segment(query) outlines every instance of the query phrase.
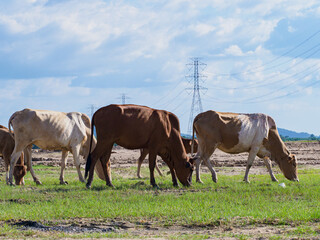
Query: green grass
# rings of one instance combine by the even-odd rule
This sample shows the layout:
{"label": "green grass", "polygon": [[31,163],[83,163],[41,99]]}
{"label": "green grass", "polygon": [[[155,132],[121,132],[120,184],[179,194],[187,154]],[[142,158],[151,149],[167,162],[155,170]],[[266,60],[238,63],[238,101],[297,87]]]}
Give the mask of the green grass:
{"label": "green grass", "polygon": [[[194,226],[211,226],[267,224],[274,225],[301,225],[304,227],[295,230],[291,234],[313,234],[316,230],[308,228],[307,223],[315,223],[320,221],[320,170],[303,170],[299,175],[300,183],[287,181],[282,175],[278,175],[279,182],[285,182],[286,187],[282,188],[276,183],[271,182],[269,175],[250,175],[250,185],[242,182],[243,175],[227,176],[219,174],[218,183],[213,183],[210,175],[202,174],[203,184],[194,183],[190,188],[182,187],[176,188],[172,186],[170,176],[155,178],[161,189],[153,189],[149,184],[148,177],[142,180],[135,178],[132,169],[128,169],[133,178],[124,178],[118,174],[113,174],[114,189],[105,186],[105,183],[95,176],[91,190],[86,189],[84,184],[79,182],[75,169],[67,170],[65,177],[69,185],[59,185],[59,167],[35,167],[35,171],[44,185],[36,186],[28,172],[26,179],[26,185],[21,187],[14,187],[5,185],[5,180],[1,178],[0,187],[0,220],[4,222],[13,219],[22,219],[36,221],[57,221],[75,218],[98,219],[121,219],[133,222],[151,221],[162,226],[168,226],[175,224]],[[0,237],[5,233],[15,233],[16,229],[5,224],[0,227]],[[199,234],[198,238],[203,239]],[[144,176],[148,176],[145,171]]]}

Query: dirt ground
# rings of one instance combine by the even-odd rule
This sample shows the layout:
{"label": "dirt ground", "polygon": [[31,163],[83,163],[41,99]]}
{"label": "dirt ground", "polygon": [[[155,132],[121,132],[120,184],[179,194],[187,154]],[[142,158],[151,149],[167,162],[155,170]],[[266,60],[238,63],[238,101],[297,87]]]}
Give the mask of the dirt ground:
{"label": "dirt ground", "polygon": [[[286,142],[287,147],[291,153],[296,155],[298,162],[298,168],[302,167],[305,168],[311,167],[316,168],[320,168],[320,142]],[[216,150],[210,159],[212,162],[214,167],[221,167],[223,168],[218,170],[224,174],[239,174],[244,173],[245,168],[248,155],[248,153],[236,154],[227,154],[219,150]],[[128,168],[133,166],[137,166],[137,160],[140,155],[140,150],[128,150],[121,147],[114,147],[110,160],[111,160],[112,168]],[[39,165],[60,166],[61,152],[37,150],[33,150],[33,165]],[[267,170],[262,160],[256,157],[253,166],[250,170],[250,174],[267,174]],[[67,166],[73,167],[74,165],[72,154],[69,154],[68,159]],[[160,167],[166,164],[158,157],[157,163]],[[201,170],[203,172],[208,172],[208,168],[202,165]],[[146,158],[142,165],[144,167],[148,167],[148,161]],[[277,167],[273,170],[277,173]],[[83,164],[86,164],[83,159]]]}
{"label": "dirt ground", "polygon": [[[161,223],[153,222],[144,223],[134,222],[128,222],[116,219],[109,221],[94,219],[72,219],[72,222],[67,220],[54,223],[12,220],[9,224],[15,225],[25,230],[30,229],[41,231],[60,231],[70,233],[95,232],[104,232],[127,233],[133,236],[142,236],[146,239],[155,239],[155,236],[162,236],[166,239],[170,236],[185,236],[197,234],[203,235],[214,236],[220,239],[239,239],[239,237],[228,237],[231,236],[238,236],[245,235],[258,236],[254,239],[268,239],[268,236],[283,236],[283,234],[294,231],[296,226],[277,226],[272,224],[248,225],[235,225],[231,227],[222,225],[206,226],[171,226],[163,227]],[[320,168],[320,142],[288,142],[286,143],[291,153],[296,154],[298,161],[298,168]],[[247,153],[232,155],[226,154],[218,150],[210,157],[214,166],[219,167],[218,174],[244,174],[247,157]],[[140,154],[140,150],[129,150],[119,147],[115,147],[111,156],[111,163],[113,169],[129,168],[137,165],[137,160]],[[37,150],[33,150],[33,164],[37,165],[60,166],[61,152]],[[250,174],[268,174],[265,166],[262,160],[256,158],[253,166],[250,171]],[[72,154],[69,154],[67,166],[72,167],[74,166]],[[316,229],[320,229],[319,223],[313,223],[309,225]],[[2,177],[4,177],[4,173],[3,161],[1,161],[1,166]],[[208,172],[208,168],[202,165],[201,172]],[[163,166],[164,162],[159,158],[158,165]],[[147,168],[148,164],[147,158],[142,166]],[[275,173],[279,172],[279,168],[274,168]],[[54,229],[48,227],[55,225]],[[125,177],[137,177],[135,175]]]}

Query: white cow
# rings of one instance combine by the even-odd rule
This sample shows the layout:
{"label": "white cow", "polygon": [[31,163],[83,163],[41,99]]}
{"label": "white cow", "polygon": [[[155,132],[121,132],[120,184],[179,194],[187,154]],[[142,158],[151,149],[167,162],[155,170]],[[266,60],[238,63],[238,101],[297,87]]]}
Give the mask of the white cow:
{"label": "white cow", "polygon": [[256,156],[263,159],[267,167],[272,180],[277,181],[271,169],[271,159],[277,163],[287,179],[295,181],[298,181],[297,170],[297,162],[295,156],[289,152],[279,135],[274,121],[271,117],[264,114],[248,114],[226,113],[211,111],[207,111],[196,116],[193,123],[193,140],[195,131],[198,139],[198,151],[196,157],[196,181],[201,182],[199,169],[202,161],[207,165],[211,172],[213,181],[217,181],[216,173],[209,160],[210,157],[217,148],[227,153],[234,154],[245,152],[249,152],[244,181],[249,182],[248,177],[249,171]]}
{"label": "white cow", "polygon": [[[44,110],[40,110],[24,109],[24,110],[15,112],[9,119],[9,130],[12,125],[14,130],[15,146],[11,156],[10,165],[9,184],[12,184],[12,175],[14,167],[22,151],[25,149],[25,158],[33,178],[37,184],[41,184],[40,180],[36,176],[32,167],[32,161],[31,150],[33,144],[43,149],[50,150],[62,150],[60,184],[68,184],[64,180],[64,171],[69,151],[73,154],[74,162],[75,163],[80,181],[85,182],[80,170],[80,155],[86,159],[89,153],[89,149],[91,130],[90,120],[88,116],[82,113],[76,112],[65,113],[61,112]],[[93,137],[93,147],[96,143],[96,139]]]}

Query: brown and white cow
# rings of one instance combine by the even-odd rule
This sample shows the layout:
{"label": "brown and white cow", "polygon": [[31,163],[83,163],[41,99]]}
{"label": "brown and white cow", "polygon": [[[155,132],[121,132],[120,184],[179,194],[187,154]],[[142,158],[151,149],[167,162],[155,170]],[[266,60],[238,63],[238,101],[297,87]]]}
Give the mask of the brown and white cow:
{"label": "brown and white cow", "polygon": [[[43,149],[50,150],[62,150],[60,184],[68,184],[64,180],[64,171],[69,151],[73,154],[74,162],[75,163],[80,181],[84,183],[84,181],[80,168],[80,154],[86,159],[88,155],[90,135],[90,120],[88,116],[82,113],[76,112],[65,113],[61,112],[45,110],[41,110],[23,109],[25,110],[15,112],[10,118],[9,123],[9,130],[11,125],[14,129],[15,147],[11,157],[10,166],[9,183],[12,184],[12,169],[21,153],[25,148],[25,156],[28,167],[32,175],[34,180],[37,184],[41,184],[40,180],[36,176],[32,168],[32,161],[31,150],[33,144]],[[95,145],[95,137],[92,144]]]}
{"label": "brown and white cow", "polygon": [[169,112],[162,110],[158,110],[143,106],[133,105],[109,105],[96,111],[92,118],[92,127],[91,132],[93,132],[93,127],[96,126],[97,142],[96,148],[89,156],[87,160],[85,176],[89,175],[86,187],[90,188],[93,180],[93,171],[98,158],[101,161],[107,185],[113,186],[111,182],[110,159],[111,151],[114,143],[128,149],[147,149],[149,152],[149,158],[150,180],[152,186],[157,187],[154,177],[154,171],[157,154],[166,162],[171,172],[173,184],[176,186],[178,185],[176,176],[183,185],[190,186],[189,179],[192,173],[193,166],[190,163],[181,139],[179,121],[175,115]]}
{"label": "brown and white cow", "polygon": [[[9,173],[10,157],[14,148],[15,144],[14,139],[12,135],[13,134],[9,132],[9,129],[1,125],[0,126],[0,157],[2,157],[4,161],[5,165],[6,175],[6,183],[9,184]],[[13,175],[15,179],[15,184],[18,185],[24,185],[24,178],[23,178],[26,174],[27,170],[25,165],[24,164],[24,156],[22,152],[13,171]]]}
{"label": "brown and white cow", "polygon": [[199,169],[202,161],[207,165],[212,174],[213,181],[217,182],[217,175],[209,160],[215,149],[217,148],[227,153],[234,154],[245,152],[249,153],[244,180],[249,183],[248,176],[249,171],[256,156],[263,158],[272,180],[277,181],[272,171],[270,159],[276,162],[279,166],[285,177],[290,180],[298,181],[297,170],[297,162],[295,156],[289,152],[279,135],[274,121],[271,117],[264,114],[248,114],[226,113],[211,111],[207,111],[196,116],[193,123],[193,139],[195,131],[198,141],[198,151],[196,155],[196,181],[201,182]]}

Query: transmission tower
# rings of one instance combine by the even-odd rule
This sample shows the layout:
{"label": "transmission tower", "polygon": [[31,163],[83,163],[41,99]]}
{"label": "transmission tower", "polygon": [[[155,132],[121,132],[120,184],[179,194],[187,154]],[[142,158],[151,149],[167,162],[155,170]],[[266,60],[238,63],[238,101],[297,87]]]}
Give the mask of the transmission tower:
{"label": "transmission tower", "polygon": [[206,76],[199,74],[199,66],[200,68],[200,72],[201,72],[205,69],[206,65],[206,64],[199,61],[199,58],[192,58],[192,63],[188,63],[187,66],[190,72],[193,68],[193,74],[185,76],[187,77],[185,78],[190,78],[190,81],[193,80],[193,88],[187,88],[187,90],[192,90],[193,92],[193,97],[192,101],[190,114],[188,126],[188,134],[192,135],[193,121],[196,115],[202,112],[203,112],[202,102],[201,101],[200,90],[207,90],[207,88],[202,87],[199,82],[199,81],[203,81],[203,80]]}
{"label": "transmission tower", "polygon": [[88,108],[90,113],[90,117],[92,120],[92,117],[96,108],[94,104],[90,104]]}
{"label": "transmission tower", "polygon": [[117,99],[121,99],[122,103],[122,104],[126,104],[126,99],[132,99],[129,97],[124,93],[122,93],[120,98]]}

